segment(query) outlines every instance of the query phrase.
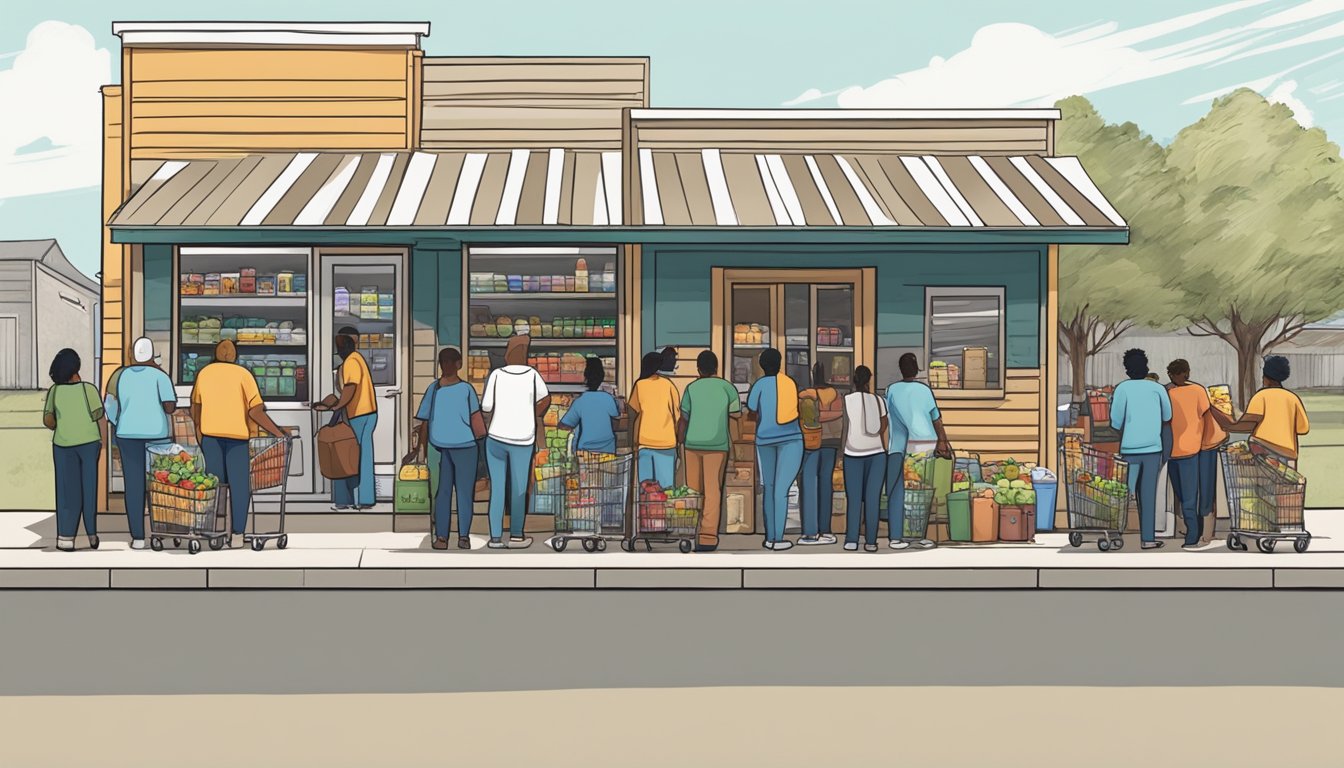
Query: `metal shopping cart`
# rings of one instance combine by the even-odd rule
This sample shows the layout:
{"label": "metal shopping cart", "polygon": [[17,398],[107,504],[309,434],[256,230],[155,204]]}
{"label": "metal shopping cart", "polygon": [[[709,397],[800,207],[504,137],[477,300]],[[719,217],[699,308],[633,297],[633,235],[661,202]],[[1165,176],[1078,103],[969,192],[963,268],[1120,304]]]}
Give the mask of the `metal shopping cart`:
{"label": "metal shopping cart", "polygon": [[1220,453],[1230,518],[1230,532],[1226,541],[1228,549],[1248,551],[1247,539],[1253,539],[1261,553],[1272,553],[1278,540],[1292,540],[1295,552],[1307,552],[1312,535],[1304,528],[1304,510],[1306,478],[1281,460],[1271,455],[1257,453],[1252,445],[1243,441],[1224,446]]}
{"label": "metal shopping cart", "polygon": [[904,476],[904,524],[901,538],[915,540],[920,547],[930,548],[936,546],[935,542],[928,538],[928,528],[935,497],[934,478],[935,453],[929,452],[906,455],[903,468]]}
{"label": "metal shopping cart", "polygon": [[1122,537],[1127,520],[1130,498],[1128,482],[1129,465],[1117,456],[1099,450],[1073,435],[1068,435],[1061,442],[1060,453],[1066,488],[1066,501],[1070,529],[1069,542],[1072,547],[1080,547],[1084,541],[1084,533],[1098,532],[1097,546],[1102,552],[1122,549],[1124,542]]}
{"label": "metal shopping cart", "polygon": [[703,510],[704,496],[693,492],[669,499],[662,489],[641,490],[631,534],[622,544],[624,550],[631,552],[635,551],[639,542],[643,541],[646,551],[652,551],[652,543],[676,544],[681,552],[688,553],[694,549]]}
{"label": "metal shopping cart", "polygon": [[580,541],[586,552],[605,551],[608,540],[622,540],[627,529],[626,512],[633,467],[633,457],[598,452],[578,451],[572,464],[572,473],[566,477],[563,503],[555,505],[555,534],[550,543],[556,552],[564,551],[570,541]]}
{"label": "metal shopping cart", "polygon": [[223,492],[211,479],[200,480],[205,476],[203,456],[198,446],[176,443],[150,445],[147,449],[147,490],[150,524],[150,546],[155,552],[164,549],[164,539],[170,536],[176,548],[186,541],[189,554],[197,554],[205,542],[213,550],[222,549],[228,535]]}
{"label": "metal shopping cart", "polygon": [[[289,540],[285,529],[286,513],[286,487],[289,471],[293,440],[292,434],[283,438],[269,437],[252,438],[249,442],[252,519],[252,531],[244,536],[254,551],[262,551],[268,541],[274,540],[278,549],[285,549]],[[278,526],[276,530],[265,532],[257,532],[257,491],[273,491],[267,496],[278,495]]]}

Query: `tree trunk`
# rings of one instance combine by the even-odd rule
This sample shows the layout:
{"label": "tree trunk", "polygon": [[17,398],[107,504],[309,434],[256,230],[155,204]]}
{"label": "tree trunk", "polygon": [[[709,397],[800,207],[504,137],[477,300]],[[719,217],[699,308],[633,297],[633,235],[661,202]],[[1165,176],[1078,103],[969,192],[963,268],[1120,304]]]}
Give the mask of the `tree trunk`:
{"label": "tree trunk", "polygon": [[1066,347],[1066,353],[1069,357],[1071,369],[1071,395],[1074,402],[1085,402],[1086,374],[1086,367],[1089,356],[1087,330],[1081,323],[1068,323],[1060,322],[1060,333]]}
{"label": "tree trunk", "polygon": [[1265,329],[1234,320],[1231,324],[1230,342],[1236,353],[1238,380],[1235,384],[1238,410],[1243,412],[1250,399],[1257,390],[1261,378],[1260,369],[1261,346]]}

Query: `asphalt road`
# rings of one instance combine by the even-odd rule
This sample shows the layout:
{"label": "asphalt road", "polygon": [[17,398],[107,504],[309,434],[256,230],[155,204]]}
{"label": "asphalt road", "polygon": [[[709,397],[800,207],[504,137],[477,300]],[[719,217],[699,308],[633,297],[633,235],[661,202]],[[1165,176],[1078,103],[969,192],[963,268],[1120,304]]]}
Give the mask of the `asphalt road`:
{"label": "asphalt road", "polygon": [[0,696],[116,694],[321,694],[442,693],[740,686],[1344,686],[1344,593],[1207,591],[953,592],[690,592],[440,591],[259,592],[101,591],[0,592]]}

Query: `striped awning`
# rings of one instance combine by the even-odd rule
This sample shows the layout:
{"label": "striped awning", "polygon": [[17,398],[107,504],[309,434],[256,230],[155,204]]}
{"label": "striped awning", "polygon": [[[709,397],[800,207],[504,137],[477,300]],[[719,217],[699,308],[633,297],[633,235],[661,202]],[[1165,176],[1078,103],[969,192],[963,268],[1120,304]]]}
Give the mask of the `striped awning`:
{"label": "striped awning", "polygon": [[237,158],[161,162],[112,218],[111,226],[142,227],[447,227],[534,225],[621,225],[621,158],[619,152],[517,149],[495,152],[306,153],[253,155]]}
{"label": "striped awning", "polygon": [[622,153],[560,149],[448,152],[326,153],[268,154],[159,163],[108,223],[117,228],[163,227],[387,227],[448,228],[529,226],[778,227],[1037,228],[1123,229],[1127,225],[1074,157],[863,154],[770,154],[712,149],[677,151],[640,148],[635,171],[638,211],[622,211]]}
{"label": "striped awning", "polygon": [[1076,157],[864,154],[769,154],[711,149],[696,151],[661,151],[642,148],[639,153],[639,181],[645,224],[675,226],[910,227],[981,227],[1004,228],[1046,227],[1124,228],[1127,224],[1090,179]]}

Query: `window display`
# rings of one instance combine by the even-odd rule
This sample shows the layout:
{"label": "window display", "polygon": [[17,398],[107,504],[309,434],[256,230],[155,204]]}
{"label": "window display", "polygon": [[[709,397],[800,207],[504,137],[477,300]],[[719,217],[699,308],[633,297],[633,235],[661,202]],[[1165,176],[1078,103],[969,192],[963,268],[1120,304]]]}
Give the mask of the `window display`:
{"label": "window display", "polygon": [[927,343],[928,383],[934,389],[998,390],[1003,388],[1003,366],[1001,352],[1004,329],[1002,289],[928,289],[926,318],[928,327]]}

